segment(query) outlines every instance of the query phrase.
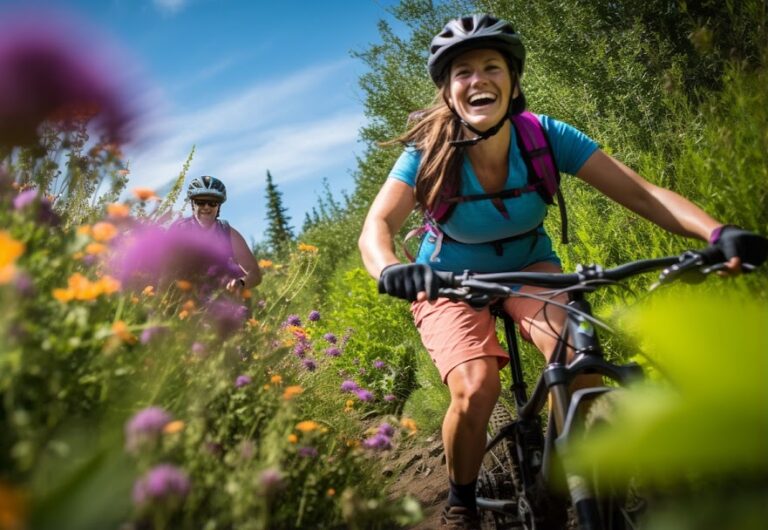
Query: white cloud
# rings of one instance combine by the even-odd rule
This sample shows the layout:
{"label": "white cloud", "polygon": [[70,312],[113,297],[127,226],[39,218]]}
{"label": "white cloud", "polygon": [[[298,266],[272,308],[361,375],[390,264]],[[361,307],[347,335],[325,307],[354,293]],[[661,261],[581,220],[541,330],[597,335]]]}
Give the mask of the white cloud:
{"label": "white cloud", "polygon": [[187,4],[187,0],[153,0],[154,5],[163,12],[174,13],[178,12],[184,8]]}

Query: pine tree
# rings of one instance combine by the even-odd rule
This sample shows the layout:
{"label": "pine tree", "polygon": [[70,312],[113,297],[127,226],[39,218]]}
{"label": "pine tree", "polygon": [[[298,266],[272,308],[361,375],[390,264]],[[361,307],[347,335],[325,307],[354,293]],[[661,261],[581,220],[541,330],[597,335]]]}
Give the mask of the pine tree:
{"label": "pine tree", "polygon": [[273,181],[271,174],[268,169],[267,176],[266,198],[267,200],[267,217],[268,225],[266,233],[266,241],[271,251],[277,255],[284,253],[287,249],[289,244],[293,241],[293,234],[292,227],[289,225],[290,217],[285,214],[287,210],[282,204],[282,195]]}

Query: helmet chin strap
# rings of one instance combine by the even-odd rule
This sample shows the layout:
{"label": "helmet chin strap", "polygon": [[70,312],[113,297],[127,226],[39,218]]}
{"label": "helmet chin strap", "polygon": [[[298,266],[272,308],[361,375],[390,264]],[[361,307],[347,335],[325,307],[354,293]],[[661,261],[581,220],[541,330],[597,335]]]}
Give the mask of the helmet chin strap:
{"label": "helmet chin strap", "polygon": [[[451,140],[447,143],[452,146],[458,148],[472,146],[497,134],[509,118],[509,115],[504,116],[497,124],[485,131],[478,130],[467,122],[460,116],[449,102],[446,96],[444,95],[444,99],[447,106],[454,115],[461,125],[473,132],[476,136],[472,138]],[[458,133],[461,134],[461,129]]]}

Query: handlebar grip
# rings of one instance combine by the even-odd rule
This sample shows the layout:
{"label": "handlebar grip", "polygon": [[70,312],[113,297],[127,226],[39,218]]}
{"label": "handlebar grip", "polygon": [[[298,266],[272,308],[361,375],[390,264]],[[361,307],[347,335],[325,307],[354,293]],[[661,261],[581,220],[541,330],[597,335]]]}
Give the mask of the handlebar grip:
{"label": "handlebar grip", "polygon": [[721,263],[726,261],[726,257],[720,248],[711,244],[710,246],[694,251],[698,254],[702,256],[705,265],[712,265]]}
{"label": "handlebar grip", "polygon": [[439,271],[433,269],[433,274],[438,278],[440,287],[456,287],[455,273],[448,271]]}

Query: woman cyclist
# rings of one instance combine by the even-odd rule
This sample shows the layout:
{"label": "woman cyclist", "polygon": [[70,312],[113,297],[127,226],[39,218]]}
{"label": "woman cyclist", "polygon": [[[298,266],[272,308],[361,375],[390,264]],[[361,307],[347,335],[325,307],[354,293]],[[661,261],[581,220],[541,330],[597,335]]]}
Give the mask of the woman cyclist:
{"label": "woman cyclist", "polygon": [[[436,299],[438,285],[432,269],[459,272],[468,269],[478,272],[521,271],[560,272],[560,262],[542,225],[547,206],[539,193],[520,193],[518,197],[493,198],[500,191],[526,187],[528,174],[510,117],[523,112],[526,106],[520,82],[525,63],[525,48],[511,25],[486,14],[452,19],[430,43],[428,69],[438,91],[433,106],[419,114],[406,133],[396,140],[406,146],[371,206],[358,242],[366,268],[385,293],[408,299],[423,342],[450,391],[451,401],[443,421],[442,432],[451,490],[441,519],[445,528],[480,528],[475,499],[476,480],[485,448],[487,423],[500,391],[499,370],[508,360],[496,337],[494,321],[488,309],[479,310],[442,298]],[[544,115],[536,117],[547,136],[557,168],[577,177],[620,204],[670,232],[718,244],[728,259],[727,273],[739,273],[741,249],[753,234],[721,223],[678,194],[649,183],[631,169],[600,150],[591,138],[567,124]],[[492,195],[488,199],[457,202],[451,215],[424,235],[414,264],[400,264],[393,250],[393,238],[414,208],[431,213],[446,188],[452,184],[457,196]],[[557,340],[551,329],[561,327],[565,314],[550,307],[544,315],[542,302],[526,298],[509,298],[503,308],[517,321],[522,334],[548,357],[554,352]],[[539,289],[523,286],[522,291],[535,292]]]}
{"label": "woman cyclist", "polygon": [[231,292],[235,292],[256,286],[261,282],[261,271],[253,254],[250,250],[242,235],[225,221],[219,220],[221,206],[227,199],[226,188],[222,181],[212,176],[202,176],[193,179],[187,188],[187,197],[192,205],[192,216],[175,223],[172,228],[199,230],[207,236],[218,238],[223,241],[223,247],[229,250],[229,259],[235,265],[234,269],[240,273],[226,283],[226,289]]}

